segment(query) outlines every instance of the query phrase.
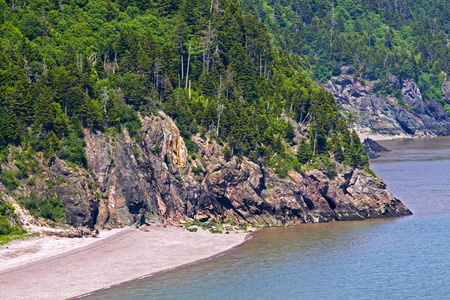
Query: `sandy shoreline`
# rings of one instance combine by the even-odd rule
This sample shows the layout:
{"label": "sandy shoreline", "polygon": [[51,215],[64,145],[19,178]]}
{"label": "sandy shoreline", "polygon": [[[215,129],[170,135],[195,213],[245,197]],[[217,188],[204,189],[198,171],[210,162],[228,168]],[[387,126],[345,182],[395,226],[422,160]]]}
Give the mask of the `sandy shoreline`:
{"label": "sandy shoreline", "polygon": [[214,234],[201,230],[195,233],[174,227],[162,228],[151,226],[148,232],[131,229],[124,229],[101,232],[99,238],[66,239],[51,237],[36,238],[23,241],[16,241],[6,245],[0,246],[0,290],[2,299],[60,299],[76,297],[128,281],[140,278],[212,257],[229,250],[245,241],[247,234],[242,233],[220,234]]}

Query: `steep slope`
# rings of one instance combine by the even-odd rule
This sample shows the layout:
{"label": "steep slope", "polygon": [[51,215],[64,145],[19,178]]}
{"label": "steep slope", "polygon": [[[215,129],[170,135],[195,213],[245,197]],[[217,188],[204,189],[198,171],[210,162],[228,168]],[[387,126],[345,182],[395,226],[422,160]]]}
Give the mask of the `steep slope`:
{"label": "steep slope", "polygon": [[[340,108],[348,117],[350,112],[354,119],[356,129],[361,132],[394,136],[412,137],[435,136],[445,136],[450,134],[450,119],[443,107],[437,104],[434,100],[426,101],[423,100],[420,90],[413,80],[402,82],[401,97],[401,101],[389,96],[381,96],[374,93],[374,85],[377,83],[373,81],[360,81],[348,75],[342,75],[338,77],[332,77],[328,83],[323,85],[327,89],[332,92]],[[391,76],[391,85],[397,85],[399,80],[395,76]],[[442,88],[444,92],[448,87],[448,82],[444,82]],[[448,98],[444,96],[446,103]]]}
{"label": "steep slope", "polygon": [[[444,91],[448,85],[447,78],[450,68],[448,37],[450,28],[450,3],[443,1],[433,2],[417,0],[401,0],[361,1],[357,0],[331,1],[322,0],[280,1],[265,0],[261,1],[243,0],[243,10],[256,16],[267,25],[273,42],[281,49],[301,55],[303,59],[302,67],[310,76],[333,92],[344,114],[352,113],[356,118],[357,128],[383,134],[408,136],[412,137],[444,135],[449,135],[449,124],[450,104]],[[365,93],[350,95],[342,86],[340,92],[335,88],[343,82],[350,90],[361,91],[355,82],[364,83]],[[350,78],[353,83],[349,84],[342,78]]]}
{"label": "steep slope", "polygon": [[[176,222],[189,218],[196,218],[206,220],[210,218],[229,219],[239,222],[245,221],[257,226],[268,226],[339,220],[356,220],[407,215],[411,213],[401,202],[388,192],[383,182],[360,169],[337,164],[337,176],[330,180],[325,171],[313,170],[301,174],[293,171],[284,179],[278,177],[271,168],[256,164],[245,157],[225,159],[222,145],[198,134],[193,139],[198,146],[197,152],[200,158],[194,160],[188,159],[186,146],[172,119],[160,111],[158,115],[142,118],[144,138],[138,143],[130,138],[127,131],[115,137],[108,137],[100,132],[86,134],[86,149],[91,175],[79,169],[76,173],[63,161],[57,158],[47,163],[40,161],[42,177],[32,186],[25,184],[10,192],[0,183],[2,194],[11,200],[19,195],[40,194],[54,194],[61,198],[67,224],[75,226],[118,227],[147,223]],[[64,183],[50,187],[43,184],[54,179]]]}
{"label": "steep slope", "polygon": [[256,224],[277,224],[400,215],[410,212],[388,192],[380,181],[372,177],[368,158],[357,135],[340,115],[333,95],[307,78],[302,69],[303,57],[276,49],[266,26],[252,15],[244,14],[238,0],[189,0],[130,3],[122,1],[94,0],[65,3],[31,1],[19,4],[0,0],[0,179],[4,196],[20,210],[21,206],[37,219],[38,224],[69,224],[75,226],[119,227],[147,222],[179,221],[184,218],[231,218]]}

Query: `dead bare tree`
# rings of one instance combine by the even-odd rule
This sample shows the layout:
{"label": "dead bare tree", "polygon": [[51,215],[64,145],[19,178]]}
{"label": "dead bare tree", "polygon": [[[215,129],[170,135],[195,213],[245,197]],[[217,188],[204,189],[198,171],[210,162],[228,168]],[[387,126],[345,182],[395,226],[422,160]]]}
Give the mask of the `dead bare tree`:
{"label": "dead bare tree", "polygon": [[105,85],[102,89],[101,100],[102,105],[103,103],[103,109],[106,116],[107,110],[107,102],[109,99],[109,97],[108,92],[106,87]]}
{"label": "dead bare tree", "polygon": [[227,69],[226,73],[225,74],[225,84],[226,98],[228,101],[229,97],[229,91],[233,89],[235,85],[234,79],[234,75],[231,69]]}
{"label": "dead bare tree", "polygon": [[98,53],[93,52],[88,56],[88,60],[94,67],[96,66],[98,61],[97,54]]}
{"label": "dead bare tree", "polygon": [[214,10],[215,13],[221,13],[225,11],[220,8],[220,1],[218,0],[211,0],[210,14],[211,12],[212,14]]}
{"label": "dead bare tree", "polygon": [[316,150],[317,136],[317,130],[316,126],[318,125],[315,125],[315,131],[314,140],[313,153],[313,157],[315,157]]}
{"label": "dead bare tree", "polygon": [[154,74],[153,74],[155,86],[156,91],[159,92],[160,79],[161,75],[161,65],[158,59],[156,59],[154,63]]}
{"label": "dead bare tree", "polygon": [[184,58],[182,52],[181,55],[181,81],[184,81]]}
{"label": "dead bare tree", "polygon": [[188,60],[187,64],[186,79],[185,88],[189,87],[188,86],[189,74],[190,61],[191,53],[191,45],[189,42],[188,53]]}
{"label": "dead bare tree", "polygon": [[209,22],[206,28],[207,29],[202,32],[203,35],[201,43],[202,48],[203,60],[203,69],[206,69],[207,72],[209,72],[210,61],[211,55],[211,47],[215,40],[217,36],[214,29],[212,28],[211,23],[212,22]]}
{"label": "dead bare tree", "polygon": [[115,73],[115,70],[118,69],[119,69],[119,67],[117,59],[117,53],[115,53],[115,56],[113,66],[113,73]]}
{"label": "dead bare tree", "polygon": [[43,60],[43,73],[44,77],[46,75],[48,71],[48,67],[46,63],[45,58]]}
{"label": "dead bare tree", "polygon": [[31,69],[28,64],[27,60],[24,60],[24,67],[25,73],[29,83],[32,83],[31,73]]}
{"label": "dead bare tree", "polygon": [[218,115],[218,122],[217,127],[216,136],[219,136],[220,120],[222,114],[225,107],[225,106],[218,101],[217,113]]}
{"label": "dead bare tree", "polygon": [[40,20],[41,18],[41,31],[43,36],[45,36],[47,32],[48,28],[48,24],[46,20],[45,11],[46,10],[42,9],[42,14]]}
{"label": "dead bare tree", "polygon": [[77,57],[77,68],[81,74],[83,71],[83,58],[82,54],[77,54],[76,59]]}
{"label": "dead bare tree", "polygon": [[103,62],[104,66],[103,66],[106,71],[107,57],[107,52],[108,54],[107,50],[105,50],[104,55],[104,61]]}
{"label": "dead bare tree", "polygon": [[331,47],[333,39],[333,33],[335,29],[336,21],[335,21],[334,4],[334,0],[331,5],[332,7],[331,23],[330,30],[330,47]]}
{"label": "dead bare tree", "polygon": [[219,100],[220,102],[222,90],[222,75],[220,75],[219,80],[219,85],[217,95],[218,102]]}

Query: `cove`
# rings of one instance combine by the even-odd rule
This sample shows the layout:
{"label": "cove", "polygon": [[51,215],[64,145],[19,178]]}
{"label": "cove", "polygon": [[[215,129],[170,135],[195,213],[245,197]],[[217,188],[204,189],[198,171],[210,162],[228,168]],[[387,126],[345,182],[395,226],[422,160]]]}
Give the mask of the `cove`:
{"label": "cove", "polygon": [[84,299],[412,299],[444,299],[450,295],[450,208],[450,138],[430,138],[426,139],[384,141],[380,143],[391,151],[372,161],[371,165],[376,174],[386,182],[390,191],[413,211],[414,215],[402,218],[352,222],[335,222],[320,224],[307,224],[294,227],[265,229],[255,233],[252,239],[226,255],[204,262],[125,284],[90,295]]}

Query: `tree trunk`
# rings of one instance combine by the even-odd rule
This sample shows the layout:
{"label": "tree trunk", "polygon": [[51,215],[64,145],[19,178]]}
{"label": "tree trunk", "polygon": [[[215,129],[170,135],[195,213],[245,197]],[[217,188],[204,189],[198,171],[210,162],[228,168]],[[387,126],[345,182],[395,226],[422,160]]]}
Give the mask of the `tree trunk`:
{"label": "tree trunk", "polygon": [[186,78],[185,88],[189,87],[188,86],[189,72],[190,63],[191,49],[191,44],[189,44],[188,53],[188,61],[187,65]]}

